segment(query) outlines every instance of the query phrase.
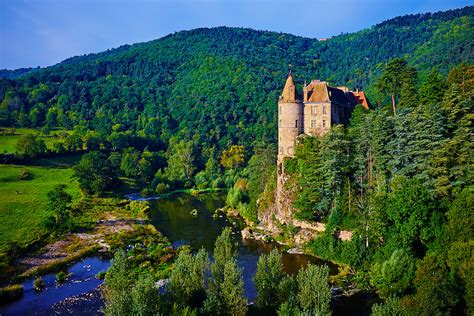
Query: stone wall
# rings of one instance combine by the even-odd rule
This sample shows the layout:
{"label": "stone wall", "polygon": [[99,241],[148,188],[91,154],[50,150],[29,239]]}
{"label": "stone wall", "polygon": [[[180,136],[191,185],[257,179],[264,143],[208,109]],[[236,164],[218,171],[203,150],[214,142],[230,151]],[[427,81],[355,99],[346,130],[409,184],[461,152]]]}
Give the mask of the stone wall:
{"label": "stone wall", "polygon": [[278,161],[281,162],[284,157],[292,157],[295,155],[296,145],[296,139],[303,131],[303,104],[299,100],[294,102],[279,102],[278,107],[278,142],[279,146],[278,151]]}
{"label": "stone wall", "polygon": [[309,135],[320,136],[324,135],[330,128],[332,115],[331,111],[332,105],[328,102],[320,102],[316,103],[310,102],[305,102],[304,105],[304,133]]}

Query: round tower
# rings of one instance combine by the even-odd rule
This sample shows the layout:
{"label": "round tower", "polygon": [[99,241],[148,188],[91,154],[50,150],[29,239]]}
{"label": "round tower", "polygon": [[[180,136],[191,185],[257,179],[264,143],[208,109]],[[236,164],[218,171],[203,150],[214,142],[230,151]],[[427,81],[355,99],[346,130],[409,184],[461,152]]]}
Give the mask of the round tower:
{"label": "round tower", "polygon": [[302,101],[297,99],[296,89],[291,71],[290,71],[284,88],[278,102],[278,164],[281,173],[280,165],[285,157],[292,157],[295,155],[296,145],[296,140],[297,136],[303,133],[303,111],[304,107]]}

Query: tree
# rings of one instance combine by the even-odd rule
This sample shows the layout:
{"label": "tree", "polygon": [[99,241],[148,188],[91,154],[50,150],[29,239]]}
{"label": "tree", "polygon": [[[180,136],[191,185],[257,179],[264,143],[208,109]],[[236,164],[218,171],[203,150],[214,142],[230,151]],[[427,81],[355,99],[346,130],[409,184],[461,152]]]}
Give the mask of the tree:
{"label": "tree", "polygon": [[149,315],[156,315],[160,310],[160,297],[156,288],[155,282],[151,276],[147,275],[148,276],[140,276],[136,282],[133,286],[130,293],[132,304],[132,311],[131,315],[138,315],[142,316]]}
{"label": "tree", "polygon": [[138,162],[140,158],[140,155],[138,151],[133,148],[128,148],[123,155],[121,160],[120,167],[121,171],[123,172],[126,177],[132,178],[136,178],[138,175]]}
{"label": "tree", "polygon": [[378,304],[374,304],[372,308],[372,315],[375,316],[402,316],[406,315],[406,312],[402,309],[401,304],[399,299],[390,297],[383,303]]}
{"label": "tree", "polygon": [[115,253],[114,257],[111,261],[111,265],[106,274],[103,291],[105,306],[105,315],[131,315],[133,311],[133,300],[130,292],[133,286],[134,279],[130,276],[130,268],[127,256],[121,249]]}
{"label": "tree", "polygon": [[310,264],[305,268],[301,268],[297,276],[298,287],[299,291],[298,295],[299,303],[304,312],[312,314],[318,314],[320,315],[329,314],[330,310],[331,292],[328,282],[329,272],[329,268],[326,266],[318,266]]}
{"label": "tree", "polygon": [[237,252],[237,243],[232,242],[232,231],[230,227],[225,227],[220,235],[216,240],[214,250],[214,261],[211,268],[213,277],[216,284],[218,284],[222,281],[223,277],[225,263],[236,258]]}
{"label": "tree", "polygon": [[224,309],[226,315],[232,315],[241,316],[246,315],[247,311],[247,301],[244,297],[243,281],[242,276],[242,270],[237,265],[235,259],[231,259],[233,260],[229,260],[225,263],[224,270],[223,281],[221,287],[222,302]]}
{"label": "tree", "polygon": [[221,157],[221,163],[224,168],[229,169],[235,169],[239,166],[243,164],[244,160],[244,146],[233,145],[228,149],[223,151]]}
{"label": "tree", "polygon": [[376,287],[379,295],[385,298],[394,295],[400,296],[406,293],[406,292],[410,287],[415,274],[415,265],[414,258],[409,255],[407,251],[402,249],[400,250],[396,249],[392,254],[390,258],[382,263],[376,263],[372,266],[371,273],[371,284]]}
{"label": "tree", "polygon": [[208,289],[206,293],[206,300],[203,307],[204,313],[224,315],[228,313],[229,306],[234,306],[237,312],[242,311],[240,304],[243,302],[238,298],[240,291],[240,284],[238,280],[242,273],[238,269],[235,262],[237,251],[237,243],[232,242],[230,227],[225,227],[220,236],[216,239],[214,251],[214,261],[211,266],[211,278]]}
{"label": "tree", "polygon": [[171,138],[169,147],[166,155],[168,159],[168,165],[165,169],[165,173],[167,177],[170,181],[179,181],[184,182],[190,180],[194,172],[195,168],[194,164],[193,145],[193,141],[186,141],[182,140],[178,142],[177,140]]}
{"label": "tree", "polygon": [[40,139],[35,135],[31,134],[27,134],[19,139],[17,143],[16,148],[17,152],[24,156],[28,158],[32,158],[37,156],[46,152],[47,149],[44,140]]}
{"label": "tree", "polygon": [[58,226],[67,222],[70,216],[69,211],[69,205],[72,201],[72,196],[65,191],[67,185],[60,184],[55,186],[52,190],[47,193],[48,202],[48,206],[49,210],[55,214],[54,219],[56,226]]}
{"label": "tree", "polygon": [[396,104],[397,100],[400,95],[402,88],[403,82],[411,81],[410,80],[413,75],[413,70],[408,66],[406,61],[402,58],[394,58],[387,63],[383,72],[377,83],[379,90],[383,93],[387,93],[391,95],[393,115],[397,113],[397,108]]}
{"label": "tree", "polygon": [[417,313],[428,315],[441,314],[450,314],[454,312],[454,308],[459,301],[460,297],[459,293],[460,289],[457,283],[446,264],[445,260],[441,257],[433,254],[428,254],[418,265],[414,282],[416,289],[416,293],[413,298]]}
{"label": "tree", "polygon": [[175,303],[177,303],[179,307],[191,306],[198,307],[202,302],[207,278],[209,271],[209,260],[207,252],[203,249],[202,249],[194,256],[187,252],[181,252],[176,260],[174,267],[169,279],[169,283],[167,287]]}
{"label": "tree", "polygon": [[111,166],[105,154],[97,151],[92,151],[82,156],[79,164],[73,167],[75,172],[74,175],[78,180],[80,189],[87,193],[91,193],[100,195],[117,184],[117,178],[116,171]]}
{"label": "tree", "polygon": [[283,269],[282,257],[278,250],[274,249],[270,253],[269,255],[260,255],[257,265],[257,270],[254,279],[255,286],[257,290],[257,305],[261,308],[275,310],[279,307],[281,303],[280,284],[285,276]]}

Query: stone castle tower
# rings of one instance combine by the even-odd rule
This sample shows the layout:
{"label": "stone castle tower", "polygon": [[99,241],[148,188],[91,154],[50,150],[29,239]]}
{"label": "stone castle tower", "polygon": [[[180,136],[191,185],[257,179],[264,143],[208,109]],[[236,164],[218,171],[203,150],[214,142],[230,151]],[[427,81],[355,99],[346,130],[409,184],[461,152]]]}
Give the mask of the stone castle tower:
{"label": "stone castle tower", "polygon": [[291,218],[291,203],[288,203],[289,199],[285,194],[284,186],[286,179],[284,168],[284,162],[285,158],[294,157],[296,153],[297,139],[301,134],[316,136],[322,136],[328,132],[332,126],[340,124],[345,125],[349,122],[352,111],[357,104],[361,104],[364,108],[369,109],[369,103],[365,95],[362,91],[351,92],[347,87],[332,87],[326,82],[318,80],[314,80],[303,87],[302,99],[296,89],[293,76],[290,71],[283,90],[278,102],[278,144],[277,173],[276,211],[274,215],[280,222],[287,223]]}
{"label": "stone castle tower", "polygon": [[278,102],[278,164],[282,163],[285,157],[291,157],[295,155],[296,146],[296,139],[303,131],[303,116],[304,106],[302,101],[298,99],[292,74],[290,73]]}

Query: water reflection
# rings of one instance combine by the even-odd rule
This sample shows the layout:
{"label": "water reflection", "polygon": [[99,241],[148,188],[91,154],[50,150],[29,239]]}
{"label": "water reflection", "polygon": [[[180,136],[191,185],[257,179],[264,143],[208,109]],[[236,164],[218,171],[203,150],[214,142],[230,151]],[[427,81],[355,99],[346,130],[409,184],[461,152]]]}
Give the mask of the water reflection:
{"label": "water reflection", "polygon": [[[150,216],[152,223],[175,245],[189,244],[194,249],[203,248],[212,253],[215,241],[225,226],[234,226],[234,238],[239,243],[238,265],[243,268],[244,287],[246,296],[251,299],[256,298],[256,291],[252,279],[255,273],[258,259],[261,254],[268,253],[275,248],[282,248],[277,243],[268,243],[252,240],[242,240],[237,223],[231,223],[223,216],[213,218],[214,210],[223,207],[225,203],[225,194],[207,194],[196,197],[184,195],[152,201],[152,212]],[[302,266],[306,266],[309,262],[315,264],[325,264],[329,266],[331,275],[337,273],[337,266],[309,255],[283,253],[283,263],[285,271],[294,275]],[[198,215],[194,216],[189,213],[194,209],[198,209]]]}

